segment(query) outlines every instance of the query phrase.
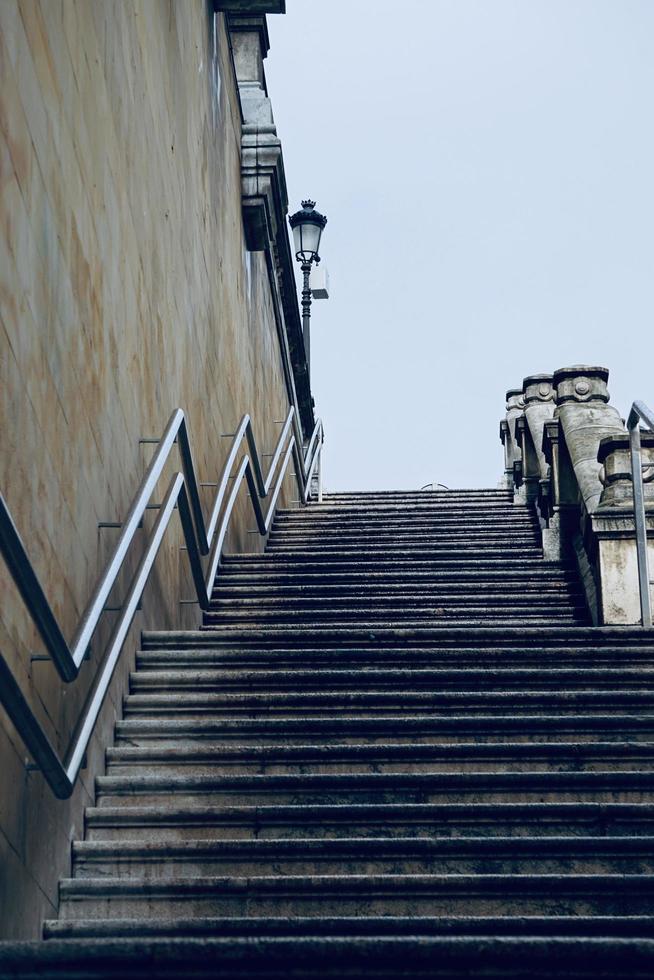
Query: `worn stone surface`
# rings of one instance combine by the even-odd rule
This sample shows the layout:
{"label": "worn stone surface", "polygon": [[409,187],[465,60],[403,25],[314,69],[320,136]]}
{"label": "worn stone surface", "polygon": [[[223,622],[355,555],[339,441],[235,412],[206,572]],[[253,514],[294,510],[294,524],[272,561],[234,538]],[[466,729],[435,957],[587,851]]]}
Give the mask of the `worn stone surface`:
{"label": "worn stone surface", "polygon": [[591,515],[599,503],[602,487],[599,477],[600,467],[597,456],[600,440],[605,437],[624,433],[624,426],[617,410],[607,404],[609,397],[607,387],[608,369],[584,365],[579,365],[554,371],[553,382],[556,393],[557,406],[555,414],[560,419],[567,449],[580,495],[587,512]]}
{"label": "worn stone surface", "polygon": [[504,447],[506,484],[509,488],[513,486],[514,464],[521,459],[520,448],[516,440],[516,419],[522,415],[524,408],[524,398],[522,389],[509,389],[506,393],[506,415],[500,426],[500,438]]}
{"label": "worn stone surface", "polygon": [[[107,3],[100,0],[4,0],[0,7],[0,399],[4,446],[0,464],[0,486],[65,635],[70,638],[117,532],[98,529],[98,522],[123,518],[152,451],[138,437],[160,435],[173,408],[185,409],[200,480],[215,480],[229,444],[220,434],[232,432],[244,411],[252,415],[260,451],[271,452],[290,402],[265,255],[246,251],[241,212],[241,114],[223,15],[215,17],[204,0],[169,3],[146,0]],[[180,597],[193,595],[176,527],[161,552],[89,754],[89,767],[70,802],[55,802],[39,776],[24,770],[25,750],[0,712],[0,835],[3,873],[0,877],[0,934],[5,937],[34,935],[56,902],[56,882],[68,863],[68,841],[79,831],[82,806],[90,802],[106,736],[121,708],[121,693],[141,625],[190,626],[197,622],[197,607],[178,605]],[[3,567],[0,573],[0,642],[22,686],[61,751],[65,749],[114,617],[109,613],[78,683],[64,687],[48,663],[30,663],[30,652],[41,650]],[[243,490],[228,547],[237,550],[260,548]],[[120,603],[129,568],[111,600]],[[282,501],[296,496],[289,476]],[[208,507],[212,490],[203,489]]]}
{"label": "worn stone surface", "polygon": [[[603,488],[598,509],[618,506],[633,509],[633,490],[629,435],[625,433],[620,435],[608,437],[601,440],[598,452],[598,461],[601,467],[599,474]],[[641,455],[643,486],[643,491],[646,507],[654,509],[654,434],[643,434],[641,436]]]}
{"label": "worn stone surface", "polygon": [[552,375],[541,374],[527,377],[523,380],[524,413],[528,426],[536,467],[535,475],[542,480],[548,476],[548,465],[542,447],[544,429],[545,423],[553,417],[556,404],[556,398],[552,383]]}
{"label": "worn stone surface", "polygon": [[[637,557],[635,543],[633,513],[625,512],[625,507],[601,507],[592,517],[592,532],[597,544],[597,575],[600,593],[599,597],[601,621],[608,624],[637,624],[641,622]],[[646,522],[649,536],[648,547],[648,559],[651,578],[654,567],[654,513],[647,511]],[[651,600],[654,605],[654,587],[650,587]]]}
{"label": "worn stone surface", "polygon": [[[592,964],[591,976],[633,974],[633,937],[654,936],[652,834],[653,637],[636,629],[591,629],[571,564],[542,561],[534,511],[514,504],[509,490],[406,494],[328,494],[312,508],[278,513],[264,556],[235,556],[225,563],[201,631],[147,632],[94,806],[86,811],[86,838],[74,844],[72,875],[62,882],[59,918],[46,923],[43,965],[67,942],[99,940],[87,955],[102,963],[118,939],[131,949],[147,940],[219,937],[230,951],[246,936],[257,955],[275,937],[281,974],[305,977],[321,970],[320,936],[343,945],[344,976],[379,977],[383,962],[392,976],[434,976],[445,964],[437,950],[413,973],[411,963],[431,936],[467,944],[482,936],[486,947],[472,947],[463,976],[491,976],[489,953],[503,937],[576,937],[560,961],[566,978],[574,975],[574,948],[590,935],[623,939],[619,960]],[[534,958],[515,949],[498,972],[502,977],[534,974]],[[388,961],[385,944],[406,937],[404,960]],[[366,936],[377,959],[356,966],[358,945]],[[307,949],[318,952],[308,972],[302,961]],[[264,975],[263,961],[246,976]],[[554,954],[545,973],[554,976]]]}
{"label": "worn stone surface", "polygon": [[[522,446],[519,496],[530,497],[530,487],[538,476],[547,494],[545,527],[542,534],[544,555],[551,561],[570,556],[576,561],[593,623],[633,625],[641,621],[633,512],[633,489],[628,434],[618,412],[608,404],[608,369],[589,365],[576,365],[556,371],[553,376],[535,375],[524,379],[524,415],[518,415],[514,423],[516,438]],[[645,502],[649,522],[654,524],[654,436],[642,433],[642,454]],[[509,428],[504,421],[505,463]],[[654,569],[654,553],[650,558],[650,567]]]}

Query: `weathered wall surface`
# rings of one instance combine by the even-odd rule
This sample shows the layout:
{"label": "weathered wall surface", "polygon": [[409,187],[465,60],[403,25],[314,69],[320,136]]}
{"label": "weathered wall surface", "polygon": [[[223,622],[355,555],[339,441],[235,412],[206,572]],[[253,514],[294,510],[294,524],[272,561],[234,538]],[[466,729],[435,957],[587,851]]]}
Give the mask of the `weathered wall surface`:
{"label": "weathered wall surface", "polygon": [[[289,403],[263,253],[245,252],[240,195],[240,110],[223,15],[213,16],[204,0],[24,0],[1,0],[0,9],[0,324],[2,440],[0,485],[65,634],[70,637],[108,553],[114,530],[98,530],[98,522],[122,519],[152,451],[138,437],[160,435],[173,408],[186,410],[200,479],[214,480],[229,444],[220,434],[232,432],[243,412],[252,414],[261,452],[272,450]],[[103,763],[103,744],[112,731],[141,627],[197,624],[197,607],[179,606],[179,597],[191,595],[177,529],[168,537],[126,648],[77,790],[70,802],[55,801],[40,775],[25,768],[27,753],[0,710],[0,937],[36,936],[43,918],[56,913],[57,879],[68,871],[71,837],[78,833],[84,805],[93,801],[93,774]],[[50,664],[29,661],[40,645],[27,626],[24,611],[2,566],[0,641],[21,685],[63,754],[111,625],[111,612],[77,683],[62,685]],[[243,488],[230,545],[233,550],[258,548]],[[296,495],[289,476],[283,502]]]}

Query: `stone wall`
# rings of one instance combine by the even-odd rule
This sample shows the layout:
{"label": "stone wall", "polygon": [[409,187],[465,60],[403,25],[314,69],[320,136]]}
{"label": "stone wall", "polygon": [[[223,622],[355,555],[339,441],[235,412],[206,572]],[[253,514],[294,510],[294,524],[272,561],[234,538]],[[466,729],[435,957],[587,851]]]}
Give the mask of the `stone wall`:
{"label": "stone wall", "polygon": [[[160,435],[173,408],[185,409],[200,480],[214,480],[230,443],[220,434],[233,432],[242,413],[251,413],[261,453],[273,449],[290,397],[264,252],[246,252],[241,211],[241,112],[224,15],[203,0],[24,0],[2,0],[0,11],[0,323],[2,434],[0,487],[67,638],[71,636],[117,532],[97,525],[123,517],[153,449],[138,438]],[[200,620],[197,606],[180,605],[179,599],[192,594],[177,526],[166,538],[90,748],[88,765],[70,802],[55,801],[39,773],[29,771],[25,749],[0,709],[0,938],[37,936],[43,917],[56,914],[58,877],[69,870],[71,837],[79,836],[83,807],[93,801],[93,776],[101,767],[142,627],[194,626]],[[3,565],[0,571],[0,643],[23,689],[63,755],[113,620],[109,611],[78,681],[64,686],[49,663],[29,659],[41,649]],[[243,488],[229,549],[259,549]],[[281,503],[297,496],[289,475]]]}

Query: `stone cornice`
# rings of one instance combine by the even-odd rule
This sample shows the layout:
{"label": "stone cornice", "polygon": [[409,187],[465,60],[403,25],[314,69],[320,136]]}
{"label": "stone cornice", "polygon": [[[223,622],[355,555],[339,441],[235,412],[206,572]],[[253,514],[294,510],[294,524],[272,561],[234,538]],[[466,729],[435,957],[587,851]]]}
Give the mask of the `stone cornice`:
{"label": "stone cornice", "polygon": [[286,11],[286,0],[213,0],[213,9],[217,12],[223,12],[233,14],[253,15],[270,14],[284,14]]}
{"label": "stone cornice", "polygon": [[263,63],[268,50],[268,36],[264,17],[250,14],[229,15],[228,22],[242,115],[241,146],[241,184],[243,221],[247,248],[251,251],[264,251],[269,255],[268,274],[274,277],[271,288],[277,300],[285,338],[284,348],[288,353],[293,380],[292,388],[303,432],[310,435],[314,424],[313,408],[292,255],[286,218],[288,211],[288,198],[281,142],[277,134],[270,100],[267,93]]}

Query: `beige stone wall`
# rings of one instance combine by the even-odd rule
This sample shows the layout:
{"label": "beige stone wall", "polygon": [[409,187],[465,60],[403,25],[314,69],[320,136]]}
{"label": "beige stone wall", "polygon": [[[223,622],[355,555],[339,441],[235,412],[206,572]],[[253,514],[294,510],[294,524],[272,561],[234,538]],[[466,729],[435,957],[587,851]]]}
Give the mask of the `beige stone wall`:
{"label": "beige stone wall", "polygon": [[[229,444],[220,433],[232,432],[244,411],[252,415],[261,452],[271,451],[289,405],[263,253],[245,253],[240,204],[240,112],[222,14],[213,22],[205,0],[1,0],[0,9],[0,324],[2,441],[0,485],[65,634],[71,636],[116,532],[98,529],[98,522],[122,519],[153,449],[138,442],[140,436],[160,435],[173,408],[186,411],[200,479],[214,480]],[[57,879],[69,869],[71,838],[80,832],[83,806],[93,801],[93,776],[103,764],[103,747],[110,737],[142,626],[196,625],[198,608],[178,605],[180,597],[192,595],[177,527],[167,538],[125,651],[73,800],[56,802],[40,775],[26,769],[26,751],[0,708],[0,938],[38,935],[42,918],[56,915]],[[30,653],[41,649],[3,567],[0,572],[0,643],[29,699],[63,754],[113,619],[110,612],[78,681],[64,686],[49,663],[30,662]],[[235,550],[256,548],[244,487],[229,547]],[[289,476],[284,499],[296,496]]]}

